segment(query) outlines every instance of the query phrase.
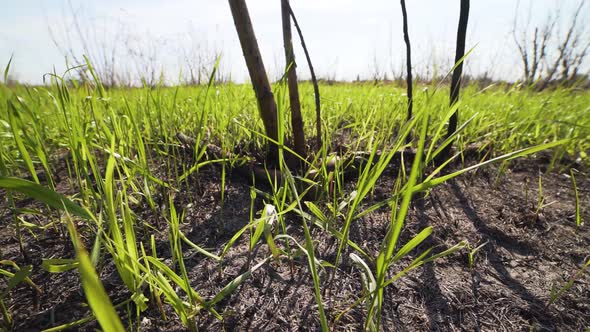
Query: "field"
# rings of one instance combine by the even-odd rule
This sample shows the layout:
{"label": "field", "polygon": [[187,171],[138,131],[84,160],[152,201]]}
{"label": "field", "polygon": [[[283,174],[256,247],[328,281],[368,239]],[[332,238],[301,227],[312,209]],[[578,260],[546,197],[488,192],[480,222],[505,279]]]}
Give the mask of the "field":
{"label": "field", "polygon": [[[264,165],[265,146],[264,131],[251,85],[211,84],[204,86],[106,89],[99,85],[69,86],[57,76],[49,86],[0,88],[0,331],[119,329],[149,331],[210,330],[385,330],[582,330],[590,328],[590,231],[584,222],[590,219],[590,92],[562,87],[539,92],[517,85],[468,86],[460,93],[458,133],[446,142],[443,134],[450,114],[447,84],[417,86],[413,120],[406,122],[406,97],[403,88],[381,82],[321,84],[323,145],[315,147],[315,114],[312,84],[301,84],[303,118],[310,152],[305,175],[289,170],[290,145],[280,140],[279,165]],[[285,84],[274,84],[281,126],[289,137],[288,95]],[[445,142],[453,145],[450,156],[440,160]],[[178,140],[179,132],[196,140]]]}

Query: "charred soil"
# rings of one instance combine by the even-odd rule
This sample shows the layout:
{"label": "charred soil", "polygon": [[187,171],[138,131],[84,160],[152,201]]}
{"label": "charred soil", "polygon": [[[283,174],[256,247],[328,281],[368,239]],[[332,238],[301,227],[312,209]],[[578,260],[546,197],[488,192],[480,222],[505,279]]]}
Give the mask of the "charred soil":
{"label": "charred soil", "polygon": [[[547,330],[580,331],[590,327],[590,275],[576,273],[590,258],[590,231],[587,225],[576,227],[574,192],[567,171],[556,167],[549,171],[546,158],[538,157],[513,162],[506,168],[491,166],[467,174],[414,198],[401,238],[402,244],[428,225],[434,228],[433,234],[412,253],[413,258],[432,246],[437,253],[466,239],[471,248],[482,246],[473,256],[473,265],[469,264],[469,250],[464,250],[420,267],[387,288],[382,319],[383,331],[480,330],[484,331]],[[11,211],[5,206],[0,209],[0,244],[2,259],[12,260],[21,266],[33,265],[31,279],[44,291],[39,295],[27,285],[20,285],[7,295],[7,304],[15,322],[14,331],[36,331],[78,320],[91,315],[76,270],[60,273],[48,273],[41,266],[43,258],[74,258],[69,238],[58,227],[22,232],[26,260],[21,252]],[[306,257],[302,256],[272,261],[258,270],[230,296],[215,306],[224,319],[220,321],[203,311],[197,320],[202,330],[256,331],[319,330],[319,321],[311,276]],[[217,167],[202,169],[174,198],[177,209],[186,213],[180,229],[191,241],[218,255],[234,234],[250,221],[251,185],[235,174],[226,178],[222,203],[221,172]],[[363,292],[361,272],[346,256],[337,269],[327,267],[320,271],[323,299],[331,329],[338,331],[357,331],[362,329],[366,314],[364,304],[354,305]],[[269,255],[267,247],[262,245],[251,253],[248,249],[248,237],[246,232],[225,256],[221,264],[205,257],[185,246],[185,261],[192,287],[205,297],[211,297],[248,267],[248,262],[256,263]],[[391,218],[391,208],[381,208],[353,222],[350,238],[373,255],[377,252]],[[134,206],[138,221],[151,226],[138,229],[137,241],[148,241],[150,234],[155,234],[159,257],[170,263],[166,222],[147,206]],[[180,331],[185,329],[169,305],[164,304],[166,321],[151,298],[149,307],[137,324],[144,331]],[[97,269],[114,305],[130,297],[107,253]],[[338,248],[336,240],[318,228],[312,228],[318,259],[333,262]],[[590,220],[590,181],[587,168],[578,167],[577,182],[583,220]],[[21,214],[25,221],[41,226],[57,219],[57,214],[30,200],[17,201],[17,208],[36,208],[45,214]],[[380,179],[367,205],[384,200],[392,190],[397,172],[390,168]],[[303,243],[303,233],[298,216],[287,216],[287,233]],[[575,278],[573,286],[554,302],[550,303],[551,289],[563,285],[571,278]],[[135,319],[133,306],[120,306],[119,312],[125,323]],[[92,241],[90,228],[79,222],[78,226],[90,246]],[[90,330],[99,326],[92,321],[73,329]],[[255,211],[262,209],[263,198],[260,194],[255,202]],[[410,263],[408,258],[393,268],[392,273]],[[65,179],[57,187],[69,195]],[[542,198],[538,192],[539,176],[543,187]]]}

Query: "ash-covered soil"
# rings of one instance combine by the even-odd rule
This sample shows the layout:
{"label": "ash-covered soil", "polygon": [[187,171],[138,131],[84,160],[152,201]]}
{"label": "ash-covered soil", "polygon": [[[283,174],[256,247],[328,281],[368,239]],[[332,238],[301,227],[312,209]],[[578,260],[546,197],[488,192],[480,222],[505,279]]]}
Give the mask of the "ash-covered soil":
{"label": "ash-covered soil", "polygon": [[[406,258],[392,268],[392,276],[430,246],[437,253],[464,240],[473,248],[483,245],[473,256],[474,262],[470,269],[468,251],[464,250],[418,268],[386,289],[382,321],[383,331],[444,331],[467,330],[496,331],[536,330],[541,331],[581,331],[590,327],[590,274],[575,274],[590,257],[590,231],[587,224],[577,229],[575,222],[574,192],[566,169],[556,168],[548,172],[546,157],[512,162],[508,168],[488,167],[462,176],[414,199],[401,238],[402,244],[428,225],[434,228],[433,234]],[[82,319],[90,315],[76,270],[50,274],[41,268],[42,259],[74,257],[70,241],[60,228],[51,226],[44,230],[22,231],[26,261],[19,248],[13,216],[3,198],[0,210],[0,259],[12,260],[21,266],[31,264],[33,268],[31,278],[43,291],[39,295],[24,283],[6,295],[5,301],[14,318],[14,331],[37,331]],[[278,331],[319,330],[318,310],[307,258],[300,255],[290,260],[284,258],[264,265],[233,293],[214,307],[224,318],[222,322],[203,310],[197,318],[200,329],[206,331]],[[225,180],[224,200],[221,206],[221,171],[213,167],[204,170],[176,195],[176,208],[186,212],[180,229],[192,242],[217,254],[237,231],[250,222],[250,184],[233,174]],[[349,248],[337,270],[327,267],[320,270],[323,302],[332,331],[360,331],[367,314],[365,304],[354,305],[363,294],[361,272],[349,259]],[[229,250],[221,265],[184,245],[185,260],[192,287],[207,299],[216,294],[228,283],[247,269],[249,259],[253,265],[269,255],[268,247],[262,242],[252,254],[248,249],[248,232]],[[390,208],[382,208],[353,222],[350,239],[375,256],[384,236],[392,214]],[[163,304],[168,319],[164,319],[151,298],[149,308],[137,322],[132,306],[121,306],[118,311],[126,325],[131,321],[143,331],[181,331],[186,330],[170,306]],[[137,239],[148,243],[152,232],[157,236],[158,257],[171,262],[166,222],[143,205],[134,206],[139,226],[144,223],[156,228],[138,227]],[[119,278],[109,256],[106,252],[99,268],[101,278],[115,305],[131,297]],[[334,238],[316,227],[311,227],[318,259],[334,262],[338,245]],[[590,184],[588,170],[579,166],[576,174],[583,220],[590,221]],[[49,212],[36,202],[25,199],[17,201],[17,207],[41,209],[45,214],[22,213],[21,217],[28,222],[42,226],[56,220],[57,212]],[[397,170],[388,169],[364,207],[386,199],[393,187]],[[286,218],[287,233],[304,244],[300,217],[289,213]],[[572,277],[576,279],[572,287],[553,303],[549,302],[552,287],[561,287]],[[92,243],[92,235],[81,221],[78,226],[88,244]],[[99,325],[92,321],[71,330],[94,330]],[[539,207],[538,182],[542,179],[544,206]],[[263,195],[259,194],[255,202],[256,211],[263,207]],[[58,187],[67,193],[64,177]],[[0,278],[0,291],[6,286],[6,278]],[[279,245],[286,249],[287,242],[279,240]],[[353,188],[355,179],[351,179],[347,186]]]}

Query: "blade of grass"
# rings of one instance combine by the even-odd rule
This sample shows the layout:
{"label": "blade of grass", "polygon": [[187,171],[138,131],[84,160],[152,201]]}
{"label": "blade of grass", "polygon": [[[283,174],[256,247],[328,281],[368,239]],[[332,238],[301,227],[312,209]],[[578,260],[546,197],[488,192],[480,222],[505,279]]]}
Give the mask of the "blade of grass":
{"label": "blade of grass", "polygon": [[53,208],[60,210],[64,210],[72,214],[87,220],[91,220],[91,216],[87,211],[64,196],[54,191],[33,182],[19,178],[0,176],[0,188],[3,188],[22,193],[27,196],[44,203]]}
{"label": "blade of grass", "polygon": [[120,332],[124,332],[125,330],[119,316],[116,312],[108,295],[93,266],[89,256],[85,249],[72,221],[68,219],[68,228],[76,253],[76,257],[79,263],[78,268],[82,285],[89,305],[102,328],[106,331]]}

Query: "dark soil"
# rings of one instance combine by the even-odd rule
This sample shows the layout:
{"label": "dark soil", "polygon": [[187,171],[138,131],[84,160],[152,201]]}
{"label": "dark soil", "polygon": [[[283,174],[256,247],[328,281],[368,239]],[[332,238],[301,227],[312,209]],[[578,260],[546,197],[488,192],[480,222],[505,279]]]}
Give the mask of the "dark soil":
{"label": "dark soil", "polygon": [[[391,272],[397,272],[423,251],[434,246],[434,252],[439,252],[466,239],[472,248],[484,245],[474,256],[474,266],[470,269],[467,249],[418,268],[386,289],[382,326],[384,331],[467,330],[497,331],[536,330],[582,331],[590,326],[590,274],[578,274],[572,287],[553,304],[549,304],[551,287],[564,285],[590,258],[590,231],[588,226],[575,227],[574,192],[567,171],[548,170],[546,157],[513,162],[507,169],[488,167],[465,175],[414,199],[401,240],[402,244],[426,226],[433,226],[434,233]],[[299,256],[290,261],[285,259],[266,264],[230,296],[215,306],[225,319],[221,322],[204,311],[197,317],[201,330],[272,331],[319,330],[318,310],[306,256]],[[58,274],[45,272],[41,267],[42,258],[72,258],[73,252],[68,238],[52,226],[45,231],[23,232],[26,253],[30,262],[25,261],[19,249],[12,217],[3,198],[0,210],[0,259],[12,260],[21,266],[31,264],[33,268],[31,278],[44,292],[38,296],[28,285],[21,285],[9,293],[6,300],[15,322],[14,331],[36,331],[78,320],[90,315],[76,270]],[[187,213],[180,229],[191,241],[217,254],[234,234],[248,223],[250,211],[250,185],[237,175],[227,178],[223,205],[220,204],[220,171],[216,167],[205,170],[175,197],[177,208]],[[333,331],[360,331],[366,316],[364,304],[352,307],[362,293],[361,271],[349,260],[347,251],[337,271],[327,268],[320,272],[324,304]],[[211,297],[246,269],[249,256],[246,232],[225,257],[221,265],[185,247],[185,261],[193,288],[206,298]],[[392,211],[384,208],[354,222],[350,238],[374,256],[384,236]],[[149,308],[136,322],[133,308],[124,305],[119,312],[126,325],[130,320],[143,331],[183,331],[183,326],[171,307],[164,303],[168,320],[163,319],[151,299]],[[160,230],[156,235],[159,257],[169,261],[170,256],[165,221],[159,219],[146,207],[139,206],[135,208],[138,219]],[[101,267],[101,278],[115,305],[130,297],[111,262],[106,261]],[[338,245],[332,237],[313,226],[312,234],[316,242],[316,254],[319,259],[334,262]],[[590,180],[587,169],[580,169],[576,176],[582,208],[582,220],[590,221]],[[386,199],[393,187],[395,170],[389,169],[379,182],[367,206]],[[304,244],[299,217],[287,215],[287,232]],[[26,221],[40,225],[46,225],[57,213],[44,210],[45,215],[21,214]],[[270,254],[263,243],[250,257],[255,264]],[[40,205],[29,200],[17,201],[18,207],[43,209]],[[544,207],[538,208],[538,187],[539,175],[542,179]],[[91,330],[99,327],[95,321],[72,329]],[[150,232],[138,230],[138,239],[148,239]],[[259,193],[255,210],[260,210],[264,204]],[[79,226],[81,233],[91,234],[82,222]],[[6,286],[5,278],[0,278],[0,291]],[[64,179],[60,188],[67,192]]]}

